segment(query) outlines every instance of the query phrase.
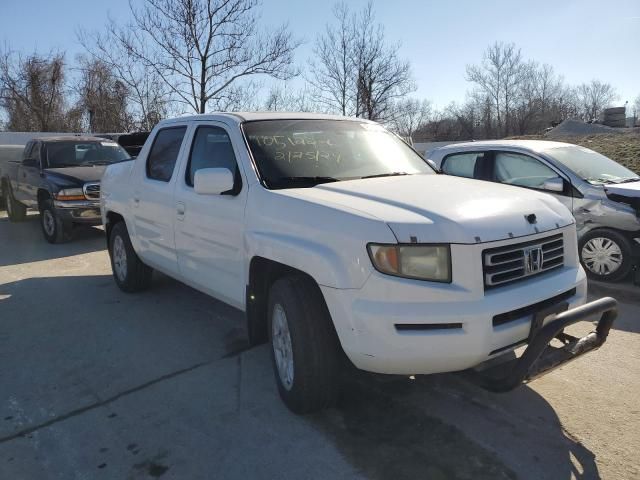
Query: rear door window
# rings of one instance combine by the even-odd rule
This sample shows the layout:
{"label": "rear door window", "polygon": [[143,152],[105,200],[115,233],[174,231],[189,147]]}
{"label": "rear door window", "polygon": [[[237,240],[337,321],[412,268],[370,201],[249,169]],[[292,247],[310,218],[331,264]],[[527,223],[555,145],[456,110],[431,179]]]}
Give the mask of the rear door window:
{"label": "rear door window", "polygon": [[483,179],[484,175],[485,154],[482,152],[465,152],[446,156],[443,162],[442,171],[447,174],[461,177]]}
{"label": "rear door window", "polygon": [[166,128],[159,131],[155,138],[148,157],[146,168],[148,178],[165,182],[169,182],[173,173],[187,127],[181,126],[179,127]]}

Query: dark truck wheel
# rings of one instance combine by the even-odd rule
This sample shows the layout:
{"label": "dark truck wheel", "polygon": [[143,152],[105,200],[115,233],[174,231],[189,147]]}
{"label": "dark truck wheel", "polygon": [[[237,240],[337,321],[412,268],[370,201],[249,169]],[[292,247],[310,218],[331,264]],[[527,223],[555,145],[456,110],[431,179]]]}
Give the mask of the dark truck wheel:
{"label": "dark truck wheel", "polygon": [[72,226],[62,221],[56,213],[52,200],[48,199],[43,201],[40,207],[40,217],[43,234],[46,240],[50,243],[55,244],[67,242],[72,238]]}
{"label": "dark truck wheel", "polygon": [[5,206],[9,220],[13,222],[18,222],[24,220],[27,210],[25,206],[16,200],[13,196],[10,188],[5,184],[4,193],[4,200]]}
{"label": "dark truck wheel", "polygon": [[109,251],[114,279],[121,290],[128,293],[133,293],[147,289],[151,285],[152,274],[153,270],[142,262],[134,250],[124,222],[119,222],[112,228],[109,240]]}
{"label": "dark truck wheel", "polygon": [[340,364],[342,357],[341,347],[333,326],[331,318],[319,288],[308,278],[302,275],[293,275],[276,280],[270,291],[268,308],[269,336],[276,381],[281,398],[289,409],[298,414],[311,413],[334,405],[338,397],[340,384]]}
{"label": "dark truck wheel", "polygon": [[634,263],[631,243],[625,236],[613,230],[602,229],[588,232],[580,239],[579,245],[580,259],[589,277],[595,280],[615,282],[626,278],[630,273]]}

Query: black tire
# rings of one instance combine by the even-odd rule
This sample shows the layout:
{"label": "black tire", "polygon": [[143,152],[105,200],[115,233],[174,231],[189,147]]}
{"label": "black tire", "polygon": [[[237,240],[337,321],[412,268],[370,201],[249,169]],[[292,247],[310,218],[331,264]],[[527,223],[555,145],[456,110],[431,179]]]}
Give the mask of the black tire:
{"label": "black tire", "polygon": [[[598,229],[587,233],[579,240],[579,250],[580,260],[589,278],[596,280],[614,282],[622,280],[628,277],[633,267],[635,260],[633,256],[631,243],[625,236],[615,230],[603,229]],[[593,261],[592,256],[595,250],[600,244],[605,247],[608,247],[619,250],[619,254],[612,255],[616,261],[621,262],[617,268],[609,270],[603,266],[602,270],[598,268],[598,263]]]}
{"label": "black tire", "polygon": [[13,222],[19,222],[24,220],[26,216],[27,210],[26,206],[16,200],[13,196],[11,190],[9,186],[5,184],[4,189],[4,200],[5,206],[9,220]]}
{"label": "black tire", "polygon": [[[312,280],[303,275],[292,275],[277,280],[270,289],[268,308],[268,327],[272,361],[279,393],[286,406],[293,412],[299,414],[311,413],[333,406],[338,398],[341,384],[340,369],[344,356],[329,313],[319,288]],[[276,308],[281,308],[285,315],[285,319],[290,337],[293,362],[293,374],[288,386],[283,380],[278,368],[274,338],[274,318]]]}
{"label": "black tire", "polygon": [[72,225],[63,222],[56,213],[52,200],[48,199],[43,201],[40,207],[40,222],[43,234],[47,241],[52,244],[57,244],[69,241],[72,237]]}
{"label": "black tire", "polygon": [[[136,253],[132,245],[126,226],[125,222],[120,222],[112,227],[109,239],[109,252],[113,275],[116,283],[121,290],[128,293],[134,293],[148,289],[151,284],[153,269],[142,262]],[[124,267],[119,262],[119,255],[121,255],[120,248],[122,248],[125,260]]]}

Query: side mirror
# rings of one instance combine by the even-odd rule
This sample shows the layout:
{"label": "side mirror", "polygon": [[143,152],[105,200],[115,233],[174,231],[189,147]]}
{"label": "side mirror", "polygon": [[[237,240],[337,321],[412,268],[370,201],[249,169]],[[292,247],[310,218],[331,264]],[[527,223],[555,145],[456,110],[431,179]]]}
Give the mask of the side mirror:
{"label": "side mirror", "polygon": [[560,193],[564,191],[564,181],[561,177],[551,178],[546,180],[543,185],[543,190],[554,192],[558,192]]}
{"label": "side mirror", "polygon": [[203,195],[218,195],[233,189],[234,183],[233,173],[228,168],[204,168],[196,171],[194,177],[194,189],[196,193]]}
{"label": "side mirror", "polygon": [[38,163],[36,159],[32,158],[26,158],[22,160],[22,165],[26,167],[37,167],[38,165]]}

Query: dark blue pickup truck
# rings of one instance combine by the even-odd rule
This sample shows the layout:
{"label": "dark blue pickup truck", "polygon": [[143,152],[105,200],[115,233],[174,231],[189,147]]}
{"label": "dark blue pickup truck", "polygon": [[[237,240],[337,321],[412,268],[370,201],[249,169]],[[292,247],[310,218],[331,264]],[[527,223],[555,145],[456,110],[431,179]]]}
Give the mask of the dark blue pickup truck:
{"label": "dark blue pickup truck", "polygon": [[107,165],[129,159],[130,155],[117,143],[111,140],[95,137],[61,136],[36,138],[27,143],[22,153],[21,158],[5,161],[0,172],[0,186],[9,219],[14,222],[23,220],[28,209],[35,209],[40,212],[42,229],[45,239],[51,243],[60,243],[71,239],[74,224],[100,225],[101,221],[99,208],[100,192],[100,180]]}

